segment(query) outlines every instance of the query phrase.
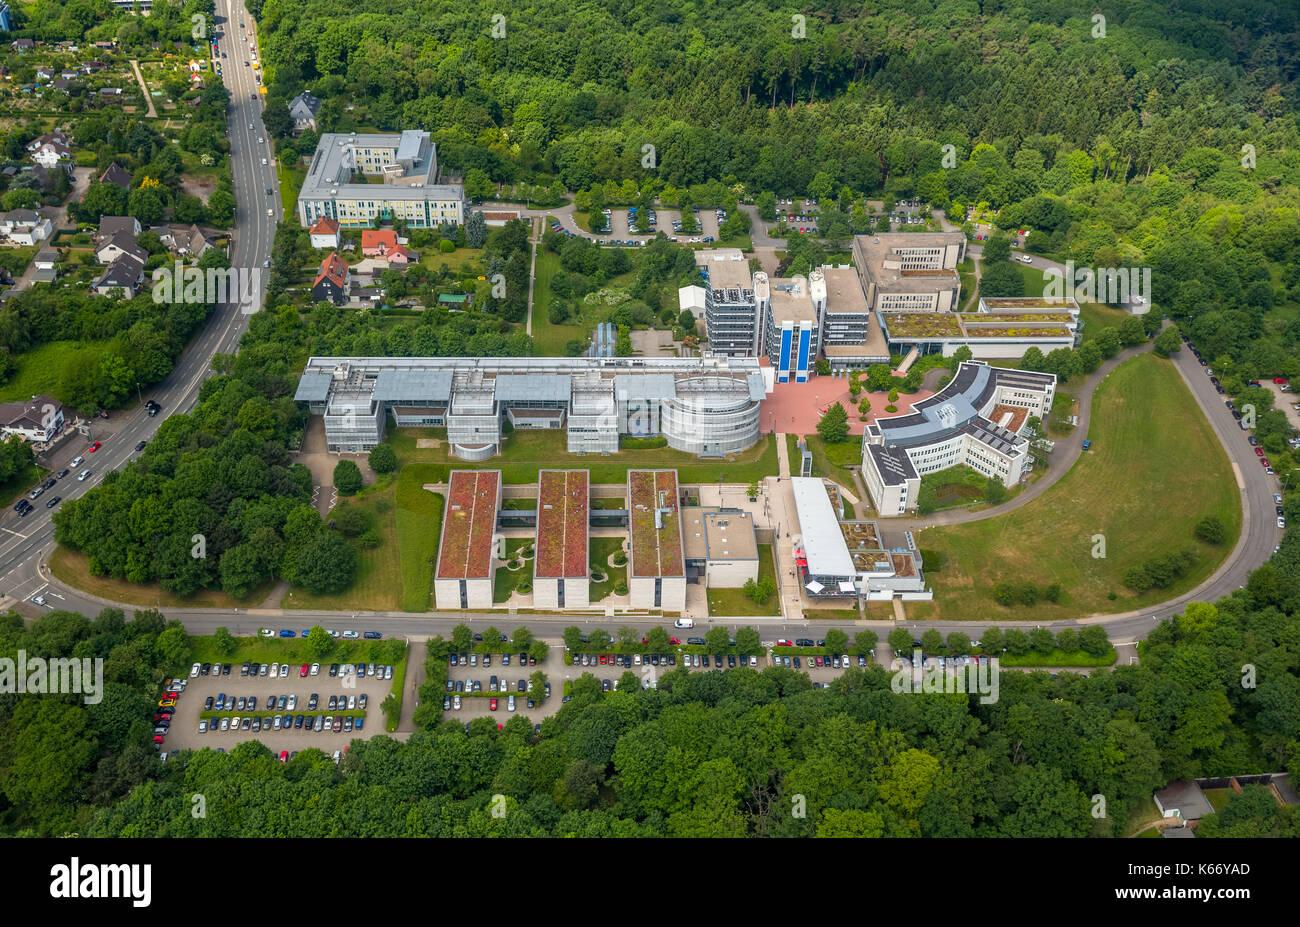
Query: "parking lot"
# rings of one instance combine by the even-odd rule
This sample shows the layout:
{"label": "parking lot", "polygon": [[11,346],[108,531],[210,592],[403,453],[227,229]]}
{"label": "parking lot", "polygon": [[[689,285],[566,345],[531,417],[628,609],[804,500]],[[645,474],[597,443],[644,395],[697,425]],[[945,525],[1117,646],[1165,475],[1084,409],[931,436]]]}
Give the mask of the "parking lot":
{"label": "parking lot", "polygon": [[[241,676],[241,665],[232,666],[229,674],[190,677],[175,707],[170,729],[161,748],[165,752],[206,747],[230,749],[245,740],[258,739],[276,754],[316,747],[329,753],[345,748],[354,737],[367,738],[384,732],[384,718],[379,706],[392,690],[392,681],[370,676],[359,678],[355,672],[330,677],[328,664],[320,664],[317,676],[301,676],[301,664],[290,664],[288,676]],[[364,718],[361,732],[307,731],[305,721],[303,728],[272,730],[264,729],[258,733],[242,729],[242,718],[254,716],[268,720],[278,715],[334,716],[348,713]],[[214,716],[213,712],[204,710],[205,700],[210,697],[215,701],[222,694],[239,698],[256,697],[256,709],[215,711],[217,720],[241,718],[241,731],[212,731],[199,734],[198,729],[201,715]],[[357,708],[351,711],[327,708],[330,696],[358,697]],[[268,699],[286,696],[286,708],[270,709]],[[309,710],[309,699],[314,692],[318,697],[317,709]],[[288,696],[296,696],[296,708],[291,710],[287,708]],[[366,709],[360,707],[362,693],[366,696]]]}

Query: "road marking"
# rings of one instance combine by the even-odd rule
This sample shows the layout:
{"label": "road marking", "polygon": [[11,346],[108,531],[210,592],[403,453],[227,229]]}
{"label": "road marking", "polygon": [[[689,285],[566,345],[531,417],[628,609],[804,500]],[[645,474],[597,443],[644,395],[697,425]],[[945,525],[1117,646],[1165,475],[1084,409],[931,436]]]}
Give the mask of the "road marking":
{"label": "road marking", "polygon": [[1232,460],[1231,464],[1237,484],[1239,490],[1244,490],[1246,487],[1242,472],[1238,463]]}
{"label": "road marking", "polygon": [[28,535],[24,535],[18,532],[8,528],[3,528],[3,530],[15,535],[20,538],[25,539],[29,536]]}

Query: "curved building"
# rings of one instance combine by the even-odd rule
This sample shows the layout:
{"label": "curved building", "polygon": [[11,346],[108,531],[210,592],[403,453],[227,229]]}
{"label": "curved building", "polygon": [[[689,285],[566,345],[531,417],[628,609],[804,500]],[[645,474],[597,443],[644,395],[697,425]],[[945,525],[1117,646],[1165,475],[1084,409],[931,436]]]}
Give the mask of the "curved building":
{"label": "curved building", "polygon": [[719,376],[700,376],[678,380],[675,384],[675,394],[662,400],[660,410],[660,428],[670,447],[701,456],[722,456],[742,451],[755,443],[759,436],[759,400],[752,398],[747,382]]}

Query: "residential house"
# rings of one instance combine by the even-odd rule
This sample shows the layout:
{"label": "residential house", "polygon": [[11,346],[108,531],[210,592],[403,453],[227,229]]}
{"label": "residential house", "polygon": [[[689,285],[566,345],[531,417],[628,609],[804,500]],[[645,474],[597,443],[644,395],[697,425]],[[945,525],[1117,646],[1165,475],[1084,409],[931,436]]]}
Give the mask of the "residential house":
{"label": "residential house", "polygon": [[98,93],[102,96],[107,97],[112,97],[121,96],[123,92],[121,88],[117,87],[104,87],[99,89]]}
{"label": "residential house", "polygon": [[123,255],[128,255],[137,259],[142,266],[148,259],[148,253],[138,244],[135,236],[123,231],[100,243],[96,248],[95,253],[97,262],[101,264],[110,264]]}
{"label": "residential house", "polygon": [[60,130],[52,133],[47,133],[27,144],[27,149],[33,161],[48,168],[52,168],[61,161],[71,160],[71,140]]}
{"label": "residential house", "polygon": [[26,401],[0,403],[0,439],[6,439],[12,435],[17,435],[30,442],[45,443],[59,434],[64,426],[64,417],[61,403],[52,397],[45,395],[37,395]]}
{"label": "residential house", "polygon": [[21,54],[32,50],[36,47],[33,40],[25,38],[21,38],[11,42],[11,49],[16,52]]}
{"label": "residential house", "polygon": [[98,280],[94,283],[93,288],[99,294],[108,296],[120,289],[128,300],[135,296],[143,281],[144,264],[129,254],[123,254],[111,262]]}
{"label": "residential house", "polygon": [[322,102],[309,92],[303,92],[292,100],[289,106],[290,115],[294,122],[295,131],[300,133],[306,129],[316,130],[317,126],[316,116]]}
{"label": "residential house", "polygon": [[81,70],[86,74],[93,74],[106,69],[108,65],[97,59],[81,64]]}
{"label": "residential house", "polygon": [[346,301],[350,282],[350,272],[347,264],[337,252],[332,252],[323,262],[311,289],[312,299],[317,302],[327,301],[339,306]]}
{"label": "residential house", "polygon": [[96,237],[98,241],[106,241],[120,232],[125,232],[134,237],[139,235],[142,230],[139,220],[132,217],[108,216],[101,216],[98,232]]}
{"label": "residential house", "polygon": [[0,235],[7,236],[10,244],[22,246],[32,246],[49,238],[53,232],[52,221],[39,212],[26,209],[19,209],[0,214]]}
{"label": "residential house", "polygon": [[403,265],[415,260],[418,256],[399,242],[395,230],[362,230],[362,251],[365,256],[382,258],[394,265]]}
{"label": "residential house", "polygon": [[196,225],[192,224],[189,226],[177,225],[159,226],[149,229],[158,235],[163,245],[174,254],[197,258],[210,248],[215,246],[212,238]]}
{"label": "residential house", "polygon": [[54,72],[52,68],[43,66],[36,69],[35,75],[38,80],[45,81],[52,80],[54,76]]}
{"label": "residential house", "polygon": [[318,249],[328,249],[335,250],[339,247],[340,239],[340,224],[332,218],[327,216],[321,216],[311,226],[309,232],[312,247]]}
{"label": "residential house", "polygon": [[100,183],[111,183],[119,187],[124,190],[130,190],[132,182],[131,174],[126,171],[126,170],[114,160],[98,179]]}
{"label": "residential house", "polygon": [[55,250],[50,248],[42,248],[35,256],[33,260],[35,269],[34,282],[53,283],[57,277],[55,266],[60,254]]}

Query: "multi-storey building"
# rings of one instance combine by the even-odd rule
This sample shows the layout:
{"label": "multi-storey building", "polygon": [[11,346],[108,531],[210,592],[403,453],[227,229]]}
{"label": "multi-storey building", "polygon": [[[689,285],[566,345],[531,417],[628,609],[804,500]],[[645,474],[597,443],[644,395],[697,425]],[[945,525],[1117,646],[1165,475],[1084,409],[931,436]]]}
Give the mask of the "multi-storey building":
{"label": "multi-storey building", "polygon": [[950,382],[937,393],[915,404],[907,414],[879,419],[864,430],[862,472],[873,501],[880,515],[898,515],[916,508],[920,476],[961,464],[1012,487],[1021,478],[1029,458],[1028,441],[1021,433],[1030,417],[1042,417],[1051,409],[1056,378],[1051,374],[992,367],[980,362],[964,362]]}
{"label": "multi-storey building", "polygon": [[[367,135],[330,133],[322,135],[299,194],[298,213],[301,225],[309,229],[320,216],[328,216],[344,227],[369,227],[385,221],[402,219],[411,228],[425,228],[447,223],[462,224],[468,214],[463,185],[440,184],[436,148],[428,132],[409,130],[397,134]],[[354,182],[355,174],[382,178],[383,183]]]}
{"label": "multi-storey building", "polygon": [[724,257],[709,261],[700,271],[706,277],[705,300],[705,317],[711,353],[732,356],[754,356],[758,351],[759,314],[755,296],[754,281],[747,260]]}
{"label": "multi-storey building", "polygon": [[961,285],[956,268],[964,257],[966,240],[963,232],[948,233],[887,233],[874,236],[865,235],[855,236],[853,246],[854,263],[868,307],[877,312],[942,312],[956,310]]}
{"label": "multi-storey building", "polygon": [[763,349],[775,369],[777,383],[804,382],[808,379],[821,348],[821,330],[819,314],[813,302],[810,281],[802,277],[769,279],[763,271],[754,274],[754,290],[759,314],[763,321]]}

